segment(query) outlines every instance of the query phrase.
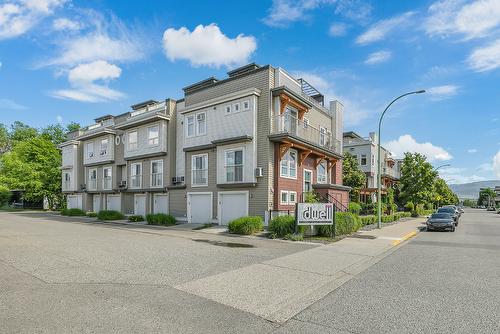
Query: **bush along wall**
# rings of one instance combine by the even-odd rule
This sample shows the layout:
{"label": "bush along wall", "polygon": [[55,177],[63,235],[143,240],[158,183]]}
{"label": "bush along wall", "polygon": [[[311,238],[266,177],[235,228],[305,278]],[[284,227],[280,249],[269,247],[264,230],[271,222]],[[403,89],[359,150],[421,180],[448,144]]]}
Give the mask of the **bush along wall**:
{"label": "bush along wall", "polygon": [[146,219],[148,224],[151,225],[155,225],[168,226],[175,225],[176,221],[175,217],[171,215],[160,213],[156,214],[150,214],[146,215]]}
{"label": "bush along wall", "polygon": [[264,228],[263,219],[258,216],[248,216],[246,217],[241,217],[229,222],[228,227],[229,232],[231,233],[243,235],[249,235],[254,234],[263,230]]}
{"label": "bush along wall", "polygon": [[97,217],[100,220],[120,220],[124,219],[124,215],[121,212],[112,210],[102,210],[98,212]]}

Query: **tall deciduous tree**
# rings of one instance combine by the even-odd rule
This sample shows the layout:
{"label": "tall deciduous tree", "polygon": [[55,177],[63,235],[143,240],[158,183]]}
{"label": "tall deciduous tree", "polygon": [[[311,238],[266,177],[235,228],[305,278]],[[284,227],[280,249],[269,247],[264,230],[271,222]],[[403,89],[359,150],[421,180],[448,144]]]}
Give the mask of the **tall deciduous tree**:
{"label": "tall deciduous tree", "polygon": [[365,186],[366,180],[366,176],[364,172],[360,168],[357,160],[352,155],[345,151],[343,162],[343,184],[352,188],[350,195],[350,200],[357,202],[359,201],[359,193],[361,188]]}
{"label": "tall deciduous tree", "polygon": [[411,202],[415,205],[430,203],[434,201],[433,195],[434,193],[434,183],[437,173],[433,168],[431,164],[426,161],[426,157],[424,155],[417,153],[406,153],[401,167],[400,190],[400,195],[399,195],[402,207],[406,202]]}
{"label": "tall deciduous tree", "polygon": [[458,203],[458,198],[449,187],[444,180],[440,178],[436,178],[436,180],[434,184],[434,200],[437,206],[444,205],[454,204]]}
{"label": "tall deciduous tree", "polygon": [[480,190],[479,195],[478,202],[477,200],[478,205],[483,205],[494,204],[494,200],[493,199],[495,198],[496,194],[494,190],[490,188],[485,188]]}

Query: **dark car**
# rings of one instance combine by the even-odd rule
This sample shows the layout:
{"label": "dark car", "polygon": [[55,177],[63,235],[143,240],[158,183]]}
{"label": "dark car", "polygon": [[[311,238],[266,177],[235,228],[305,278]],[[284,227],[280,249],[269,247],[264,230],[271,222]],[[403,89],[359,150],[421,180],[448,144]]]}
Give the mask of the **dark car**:
{"label": "dark car", "polygon": [[456,210],[452,207],[442,207],[437,210],[437,213],[446,213],[451,215],[454,220],[456,226],[458,225],[459,215]]}
{"label": "dark car", "polygon": [[456,231],[455,230],[455,220],[453,216],[449,213],[443,212],[439,213],[435,213],[431,215],[427,221],[427,231],[439,230],[443,230],[444,231],[449,230],[452,232]]}

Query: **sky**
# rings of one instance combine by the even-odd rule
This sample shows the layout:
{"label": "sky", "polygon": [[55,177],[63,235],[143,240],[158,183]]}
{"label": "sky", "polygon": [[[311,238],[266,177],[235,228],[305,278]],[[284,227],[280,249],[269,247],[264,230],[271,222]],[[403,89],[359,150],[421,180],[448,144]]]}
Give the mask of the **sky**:
{"label": "sky", "polygon": [[345,131],[352,130],[365,137],[377,128],[379,115],[391,100],[403,93],[426,88],[426,94],[411,95],[395,103],[383,119],[381,142],[399,158],[407,151],[424,153],[434,166],[451,165],[439,169],[440,175],[450,183],[462,183],[500,178],[500,0],[369,1],[355,0],[185,1],[131,1],[9,0],[0,2],[0,123],[9,124],[18,120],[37,128],[56,123],[64,125],[74,121],[84,125],[91,124],[97,116],[127,112],[133,104],[151,99],[183,98],[182,88],[211,76],[225,78],[227,71],[250,62],[284,68],[295,76],[304,78],[324,94],[327,100],[339,99],[345,106]]}

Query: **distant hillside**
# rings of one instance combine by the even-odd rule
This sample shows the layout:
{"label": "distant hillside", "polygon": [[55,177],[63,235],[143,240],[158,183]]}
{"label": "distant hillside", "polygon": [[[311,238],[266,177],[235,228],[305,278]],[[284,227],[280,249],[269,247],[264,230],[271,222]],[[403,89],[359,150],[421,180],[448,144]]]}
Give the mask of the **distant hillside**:
{"label": "distant hillside", "polygon": [[481,181],[469,183],[461,184],[451,184],[449,185],[453,192],[455,192],[459,198],[465,199],[463,198],[472,199],[477,199],[479,194],[480,188],[493,188],[496,186],[500,186],[500,180],[491,180],[487,181]]}

